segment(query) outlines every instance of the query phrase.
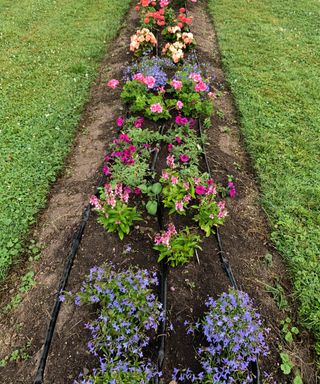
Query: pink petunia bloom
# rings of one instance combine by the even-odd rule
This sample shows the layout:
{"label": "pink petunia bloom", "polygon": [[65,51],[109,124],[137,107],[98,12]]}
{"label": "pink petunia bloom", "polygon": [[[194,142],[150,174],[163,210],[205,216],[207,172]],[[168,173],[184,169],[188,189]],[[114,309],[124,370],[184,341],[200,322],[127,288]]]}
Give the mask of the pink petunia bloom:
{"label": "pink petunia bloom", "polygon": [[115,79],[111,79],[113,80],[109,80],[107,84],[107,86],[113,89],[117,88],[118,84],[119,86],[119,81]]}
{"label": "pink petunia bloom", "polygon": [[191,199],[192,198],[190,194],[187,194],[185,197],[184,195],[183,202],[189,202]]}
{"label": "pink petunia bloom", "polygon": [[198,185],[195,189],[196,194],[201,195],[205,194],[206,192],[206,188],[204,186],[200,185]]}
{"label": "pink petunia bloom", "polygon": [[108,166],[104,166],[103,169],[103,171],[104,175],[109,176],[111,174],[110,169]]}
{"label": "pink petunia bloom", "polygon": [[127,134],[122,133],[121,135],[120,133],[119,140],[123,142],[130,143],[131,141],[131,140]]}
{"label": "pink petunia bloom", "polygon": [[90,204],[97,210],[101,210],[103,209],[100,203],[98,198],[94,195],[92,196],[91,196],[90,200]]}
{"label": "pink petunia bloom", "polygon": [[124,119],[120,116],[118,117],[116,122],[118,127],[122,127],[124,122]]}
{"label": "pink petunia bloom", "polygon": [[202,82],[202,78],[200,74],[198,73],[191,73],[189,76],[189,78],[193,80],[198,83],[198,82]]}
{"label": "pink petunia bloom", "polygon": [[171,81],[170,84],[175,90],[179,90],[183,87],[183,83],[181,81],[177,80],[176,81],[175,79]]}
{"label": "pink petunia bloom", "polygon": [[184,105],[182,101],[178,100],[176,104],[176,108],[179,110],[183,108]]}
{"label": "pink petunia bloom", "polygon": [[141,128],[144,122],[144,117],[140,117],[132,124],[137,128]]}
{"label": "pink petunia bloom", "polygon": [[196,92],[201,92],[206,91],[207,87],[207,86],[204,82],[200,82],[196,84],[195,87]]}
{"label": "pink petunia bloom", "polygon": [[226,217],[227,213],[227,211],[225,209],[225,202],[223,201],[219,201],[221,202],[218,202],[219,211],[218,216],[218,218],[222,218]]}
{"label": "pink petunia bloom", "polygon": [[175,141],[176,141],[178,145],[180,145],[182,141],[180,137],[178,135],[175,139]]}
{"label": "pink petunia bloom", "polygon": [[151,112],[156,113],[162,113],[163,109],[160,103],[155,103],[157,104],[152,104],[150,107]]}
{"label": "pink petunia bloom", "polygon": [[173,146],[170,142],[170,144],[168,144],[168,151],[171,152],[173,148]]}
{"label": "pink petunia bloom", "polygon": [[175,234],[177,234],[176,228],[175,227],[173,223],[169,223],[167,227],[167,232],[170,233],[171,236]]}
{"label": "pink petunia bloom", "polygon": [[188,122],[188,118],[184,117],[182,117],[179,115],[180,116],[176,116],[175,121],[176,124],[180,125],[184,125],[188,124],[189,120]]}
{"label": "pink petunia bloom", "polygon": [[183,155],[179,155],[181,156],[179,157],[181,162],[185,163],[189,161],[189,156],[185,154],[181,154]]}
{"label": "pink petunia bloom", "polygon": [[156,80],[153,76],[146,76],[144,79],[144,84],[146,84],[148,88],[153,88],[155,84]]}
{"label": "pink petunia bloom", "polygon": [[186,191],[189,190],[190,186],[189,182],[183,182],[183,187]]}

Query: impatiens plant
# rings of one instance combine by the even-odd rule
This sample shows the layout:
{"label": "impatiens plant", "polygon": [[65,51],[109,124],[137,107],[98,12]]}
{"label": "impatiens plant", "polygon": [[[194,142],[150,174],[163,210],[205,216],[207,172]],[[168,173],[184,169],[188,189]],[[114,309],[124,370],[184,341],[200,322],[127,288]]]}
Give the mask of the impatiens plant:
{"label": "impatiens plant", "polygon": [[187,227],[182,230],[178,232],[173,224],[169,224],[166,231],[162,231],[161,233],[157,233],[154,240],[155,244],[153,248],[159,252],[158,262],[165,260],[173,267],[183,265],[187,263],[191,260],[195,253],[197,249],[201,249],[200,244],[200,236],[199,236]]}
{"label": "impatiens plant", "polygon": [[89,352],[95,356],[99,362],[99,367],[94,369],[92,373],[85,376],[81,375],[77,383],[92,383],[96,384],[113,383],[147,383],[158,374],[157,370],[150,360],[144,357],[144,352],[150,341],[151,337],[155,336],[159,323],[162,319],[162,306],[158,301],[153,291],[154,286],[159,284],[155,273],[150,274],[147,270],[141,270],[137,268],[131,268],[123,272],[116,272],[108,265],[106,268],[95,267],[91,268],[89,276],[82,284],[80,291],[75,298],[75,305],[92,304],[98,305],[98,311],[96,319],[84,325],[91,332],[91,339],[87,344]]}
{"label": "impatiens plant", "polygon": [[[207,311],[203,319],[198,322],[194,325],[189,326],[188,333],[196,332],[204,335],[205,343],[197,351],[202,368],[202,372],[195,375],[189,370],[182,372],[176,369],[174,372],[174,381],[179,382],[191,381],[195,383],[209,384],[240,383],[245,384],[252,383],[254,378],[250,366],[255,361],[258,356],[266,356],[268,352],[268,348],[265,341],[265,335],[268,330],[264,329],[259,314],[254,310],[252,301],[246,293],[231,288],[228,293],[224,293],[216,300],[209,297],[206,303]],[[186,320],[185,325],[189,324]]]}
{"label": "impatiens plant", "polygon": [[133,225],[134,221],[141,220],[141,216],[137,211],[136,207],[130,207],[128,204],[129,196],[131,192],[130,188],[121,184],[116,184],[114,187],[110,184],[105,184],[105,186],[99,189],[100,195],[100,199],[95,196],[91,196],[90,202],[98,214],[98,222],[109,232],[117,232],[120,239],[122,240],[125,234],[129,234],[130,230]]}

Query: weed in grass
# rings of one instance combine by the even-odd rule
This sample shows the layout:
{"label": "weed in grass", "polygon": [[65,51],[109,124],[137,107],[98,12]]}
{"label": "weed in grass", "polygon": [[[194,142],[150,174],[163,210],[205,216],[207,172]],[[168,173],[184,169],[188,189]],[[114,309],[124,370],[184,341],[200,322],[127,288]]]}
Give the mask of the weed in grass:
{"label": "weed in grass", "polygon": [[30,340],[23,346],[24,347],[18,348],[13,351],[8,355],[1,359],[0,360],[0,367],[5,367],[9,362],[13,362],[24,361],[28,360],[30,357],[28,350],[30,349],[32,341]]}

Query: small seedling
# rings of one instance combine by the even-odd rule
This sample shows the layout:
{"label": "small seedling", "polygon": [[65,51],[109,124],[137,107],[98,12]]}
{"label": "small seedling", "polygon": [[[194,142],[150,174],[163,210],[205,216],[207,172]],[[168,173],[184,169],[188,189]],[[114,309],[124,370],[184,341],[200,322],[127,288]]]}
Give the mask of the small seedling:
{"label": "small seedling", "polygon": [[268,267],[272,267],[273,263],[273,258],[272,254],[269,254],[269,253],[265,255],[264,258],[264,262]]}
{"label": "small seedling", "polygon": [[282,371],[285,375],[289,375],[291,373],[293,366],[293,365],[288,354],[284,352],[282,352],[280,353],[281,363],[280,367]]}
{"label": "small seedling", "polygon": [[225,113],[223,111],[219,110],[217,110],[216,113],[219,118],[224,119],[225,115]]}
{"label": "small seedling", "polygon": [[289,344],[293,342],[293,339],[294,335],[298,335],[299,333],[299,332],[298,328],[294,326],[290,327],[291,320],[288,316],[285,320],[281,321],[282,328],[282,332],[284,336],[285,339]]}
{"label": "small seedling", "polygon": [[288,306],[288,302],[285,296],[285,293],[283,288],[277,279],[276,284],[275,282],[274,286],[268,285],[266,283],[266,290],[267,292],[272,294],[273,298],[276,302],[279,309],[282,310],[287,310],[289,305]]}

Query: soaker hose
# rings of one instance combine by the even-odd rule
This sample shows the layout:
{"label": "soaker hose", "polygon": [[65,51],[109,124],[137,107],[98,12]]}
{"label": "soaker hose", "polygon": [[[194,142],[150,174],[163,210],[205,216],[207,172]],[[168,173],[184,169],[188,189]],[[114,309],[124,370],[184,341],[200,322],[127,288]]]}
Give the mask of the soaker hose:
{"label": "soaker hose", "polygon": [[58,290],[56,296],[55,303],[52,312],[51,317],[47,331],[42,353],[40,359],[35,379],[33,384],[42,384],[48,355],[52,340],[55,328],[56,323],[61,306],[61,302],[59,298],[61,292],[65,290],[73,263],[75,256],[77,253],[82,237],[84,230],[90,215],[91,210],[91,206],[89,203],[85,208],[83,212],[81,220],[77,231],[73,239],[71,250],[68,256],[62,276],[60,281]]}

